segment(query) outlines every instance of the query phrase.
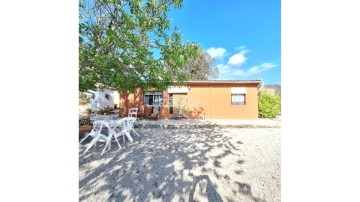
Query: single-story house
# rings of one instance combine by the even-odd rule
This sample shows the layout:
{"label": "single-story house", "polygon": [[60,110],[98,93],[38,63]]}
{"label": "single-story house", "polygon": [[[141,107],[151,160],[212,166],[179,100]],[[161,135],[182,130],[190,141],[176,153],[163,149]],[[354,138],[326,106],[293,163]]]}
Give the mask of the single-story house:
{"label": "single-story house", "polygon": [[206,81],[189,81],[183,86],[176,85],[168,87],[165,91],[144,91],[140,88],[136,88],[134,93],[124,92],[120,92],[120,116],[127,116],[128,110],[135,107],[139,109],[139,113],[145,116],[149,116],[154,110],[159,112],[158,119],[181,118],[197,119],[201,118],[210,119],[258,119],[258,93],[263,83],[262,80],[208,80]]}

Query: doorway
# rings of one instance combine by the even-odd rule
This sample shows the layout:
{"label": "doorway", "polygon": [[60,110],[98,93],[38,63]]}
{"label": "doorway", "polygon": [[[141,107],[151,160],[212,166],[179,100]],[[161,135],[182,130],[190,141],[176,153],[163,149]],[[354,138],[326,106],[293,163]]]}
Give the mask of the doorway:
{"label": "doorway", "polygon": [[169,96],[172,98],[172,109],[170,109],[170,114],[172,114],[172,117],[177,118],[186,118],[187,116],[187,94],[173,94]]}

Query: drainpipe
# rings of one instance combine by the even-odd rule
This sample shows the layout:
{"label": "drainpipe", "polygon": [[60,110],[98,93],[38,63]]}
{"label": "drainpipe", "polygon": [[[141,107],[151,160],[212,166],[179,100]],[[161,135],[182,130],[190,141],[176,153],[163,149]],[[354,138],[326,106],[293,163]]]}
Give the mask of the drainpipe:
{"label": "drainpipe", "polygon": [[259,92],[264,85],[264,83],[261,79],[260,85],[259,83],[260,87],[258,89],[257,93],[259,93]]}

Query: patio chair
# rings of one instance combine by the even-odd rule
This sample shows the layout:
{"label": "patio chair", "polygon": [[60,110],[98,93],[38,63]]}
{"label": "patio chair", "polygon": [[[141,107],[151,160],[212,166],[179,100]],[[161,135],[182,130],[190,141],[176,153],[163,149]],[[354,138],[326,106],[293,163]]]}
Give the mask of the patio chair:
{"label": "patio chair", "polygon": [[118,137],[122,136],[123,138],[123,142],[125,142],[125,136],[128,137],[129,141],[132,143],[133,143],[133,139],[131,136],[131,132],[132,132],[139,136],[140,138],[140,136],[134,129],[133,124],[136,120],[136,118],[134,117],[124,117],[126,118],[119,119],[116,123],[116,124],[112,129],[112,135],[115,139],[120,148],[122,148],[121,147],[118,141]]}
{"label": "patio chair", "polygon": [[160,106],[153,106],[153,111],[148,118],[153,120],[157,120],[159,117],[159,110]]}
{"label": "patio chair", "polygon": [[116,141],[120,149],[121,149],[121,146],[119,142],[118,141],[118,137],[122,136],[123,138],[123,142],[125,142],[125,136],[129,136],[128,137],[131,142],[133,141],[129,133],[125,130],[124,121],[122,119],[118,119],[120,120],[115,121],[115,123],[113,127],[112,127],[110,131],[112,135]]}
{"label": "patio chair", "polygon": [[105,151],[106,147],[108,147],[108,149],[111,149],[111,140],[112,135],[109,130],[109,132],[108,135],[102,134],[101,132],[104,126],[110,130],[111,129],[108,123],[103,121],[102,121],[98,120],[100,121],[95,121],[93,125],[93,130],[84,137],[80,142],[80,144],[86,139],[90,136],[93,137],[92,141],[90,142],[88,147],[87,148],[84,152],[84,155],[94,144],[95,146],[97,142],[100,141],[106,142],[105,146],[101,154],[102,156]]}
{"label": "patio chair", "polygon": [[131,108],[130,110],[129,108],[128,117],[133,117],[137,118],[137,113],[138,109],[136,108]]}
{"label": "patio chair", "polygon": [[124,118],[122,119],[124,123],[125,130],[131,135],[131,132],[134,132],[137,136],[141,137],[140,136],[134,129],[134,123],[136,122],[136,118],[132,117],[126,117],[128,118]]}

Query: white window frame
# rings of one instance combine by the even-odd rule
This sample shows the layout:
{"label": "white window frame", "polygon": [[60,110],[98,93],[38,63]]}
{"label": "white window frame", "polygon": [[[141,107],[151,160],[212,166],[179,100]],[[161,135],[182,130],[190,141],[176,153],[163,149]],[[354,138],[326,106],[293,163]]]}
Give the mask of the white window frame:
{"label": "white window frame", "polygon": [[[161,92],[144,92],[144,105],[153,106],[161,106],[163,101],[163,93]],[[146,97],[147,96],[151,96],[154,98],[152,99],[153,101],[152,105],[148,104],[150,103],[145,103]],[[158,98],[160,99],[156,100],[155,101],[155,96],[159,96]]]}
{"label": "white window frame", "polygon": [[[241,105],[246,105],[246,94],[242,93],[231,93],[231,105],[238,105],[236,106]],[[233,96],[243,96],[243,102],[237,102],[233,100]]]}

